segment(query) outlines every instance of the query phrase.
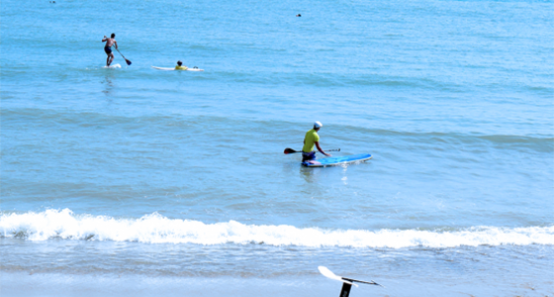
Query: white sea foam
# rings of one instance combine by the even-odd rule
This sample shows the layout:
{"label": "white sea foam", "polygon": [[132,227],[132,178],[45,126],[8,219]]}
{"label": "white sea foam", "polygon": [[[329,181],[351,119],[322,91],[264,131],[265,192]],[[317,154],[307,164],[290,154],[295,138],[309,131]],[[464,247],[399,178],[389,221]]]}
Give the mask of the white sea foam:
{"label": "white sea foam", "polygon": [[325,246],[371,248],[393,248],[420,247],[442,248],[464,246],[495,245],[554,245],[554,226],[542,227],[505,228],[499,227],[475,227],[451,231],[403,230],[393,230],[385,229],[372,231],[364,230],[329,230],[317,228],[299,228],[288,225],[247,225],[234,221],[210,224],[192,220],[170,219],[156,213],[137,219],[120,219],[104,216],[76,215],[69,209],[59,210],[49,210],[39,213],[31,212],[20,214],[0,214],[0,237],[8,238],[21,237],[34,241],[43,241],[52,238],[58,238],[78,240],[123,241],[151,243],[190,243],[208,245],[232,243],[239,244],[260,243],[277,246],[291,246],[320,247]]}

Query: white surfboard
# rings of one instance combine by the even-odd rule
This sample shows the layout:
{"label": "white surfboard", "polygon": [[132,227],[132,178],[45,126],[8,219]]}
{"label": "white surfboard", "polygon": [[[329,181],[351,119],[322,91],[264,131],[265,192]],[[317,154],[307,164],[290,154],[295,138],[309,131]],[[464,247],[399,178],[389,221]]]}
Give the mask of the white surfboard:
{"label": "white surfboard", "polygon": [[119,64],[112,64],[114,65],[106,66],[101,67],[103,68],[121,68],[121,65]]}
{"label": "white surfboard", "polygon": [[[150,66],[153,68],[158,70],[167,71],[176,71],[176,70],[177,69],[164,67]],[[195,71],[199,72],[200,71],[204,71],[203,69],[195,68],[187,68],[187,70],[177,70],[177,71]]]}

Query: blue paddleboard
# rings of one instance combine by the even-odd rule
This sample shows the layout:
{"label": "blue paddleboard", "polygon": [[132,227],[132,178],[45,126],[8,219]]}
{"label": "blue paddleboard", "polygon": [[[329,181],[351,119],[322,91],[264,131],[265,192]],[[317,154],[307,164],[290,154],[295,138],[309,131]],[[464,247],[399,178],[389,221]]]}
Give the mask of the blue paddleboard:
{"label": "blue paddleboard", "polygon": [[358,154],[356,155],[345,156],[339,157],[332,157],[326,158],[310,161],[302,162],[302,165],[309,167],[320,167],[331,166],[363,161],[368,160],[372,158],[372,154]]}

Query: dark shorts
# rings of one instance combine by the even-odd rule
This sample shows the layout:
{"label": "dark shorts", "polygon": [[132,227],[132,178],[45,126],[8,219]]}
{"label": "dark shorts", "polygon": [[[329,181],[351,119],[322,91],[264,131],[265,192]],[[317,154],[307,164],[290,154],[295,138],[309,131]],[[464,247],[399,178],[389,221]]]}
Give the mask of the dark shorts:
{"label": "dark shorts", "polygon": [[106,45],[104,49],[106,53],[107,55],[108,53],[108,55],[112,53],[111,47],[107,46]]}
{"label": "dark shorts", "polygon": [[303,156],[302,162],[313,160],[317,159],[316,158],[316,154],[315,156],[316,152],[314,151],[310,152],[307,152],[309,153],[303,152],[302,153],[302,158]]}

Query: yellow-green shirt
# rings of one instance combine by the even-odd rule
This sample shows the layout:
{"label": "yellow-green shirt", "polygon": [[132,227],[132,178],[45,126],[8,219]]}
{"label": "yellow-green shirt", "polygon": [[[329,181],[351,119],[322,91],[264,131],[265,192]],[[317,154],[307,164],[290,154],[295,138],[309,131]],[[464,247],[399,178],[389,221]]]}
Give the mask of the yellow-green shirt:
{"label": "yellow-green shirt", "polygon": [[315,142],[319,142],[320,137],[314,129],[311,129],[306,133],[304,142],[303,152],[310,152],[314,150],[314,146]]}
{"label": "yellow-green shirt", "polygon": [[176,65],[175,70],[186,70],[189,68],[185,66],[177,66]]}

